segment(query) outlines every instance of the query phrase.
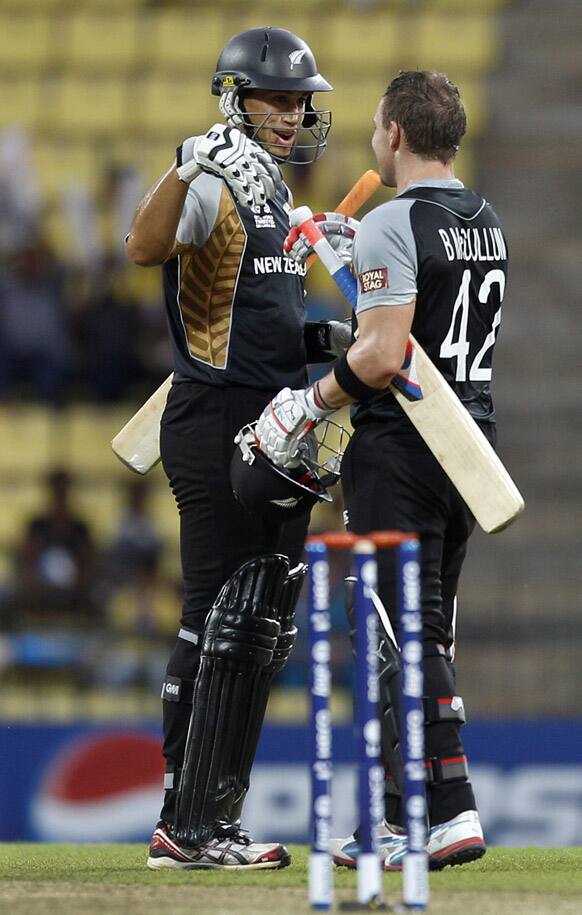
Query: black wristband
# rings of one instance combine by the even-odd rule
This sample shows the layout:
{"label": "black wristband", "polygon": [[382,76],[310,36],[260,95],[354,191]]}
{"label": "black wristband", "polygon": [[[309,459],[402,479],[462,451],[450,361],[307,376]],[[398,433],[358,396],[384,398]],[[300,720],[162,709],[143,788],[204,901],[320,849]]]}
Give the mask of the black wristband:
{"label": "black wristband", "polygon": [[333,370],[335,379],[344,392],[359,402],[367,401],[385,392],[386,389],[380,389],[372,387],[363,382],[353,371],[348,363],[346,351],[338,360],[335,365]]}

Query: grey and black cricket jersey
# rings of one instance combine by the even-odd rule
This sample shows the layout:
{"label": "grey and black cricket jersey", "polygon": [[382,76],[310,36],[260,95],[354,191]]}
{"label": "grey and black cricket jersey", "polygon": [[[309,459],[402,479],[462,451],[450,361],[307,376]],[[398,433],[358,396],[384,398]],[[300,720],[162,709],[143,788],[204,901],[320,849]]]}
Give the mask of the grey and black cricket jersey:
{"label": "grey and black cricket jersey", "polygon": [[190,185],[178,228],[173,256],[163,265],[164,292],[175,365],[174,381],[197,381],[220,387],[238,385],[275,392],[286,386],[298,389],[306,384],[306,354],[303,334],[305,321],[304,284],[305,269],[283,255],[283,242],[288,232],[287,189],[278,191],[276,199],[261,207],[243,208],[236,203],[224,182],[217,177],[203,173]]}
{"label": "grey and black cricket jersey", "polygon": [[[480,422],[494,423],[494,409],[491,393],[492,359],[506,281],[508,261],[507,245],[497,216],[488,202],[455,179],[419,181],[394,198],[366,215],[356,236],[353,261],[358,279],[356,315],[372,307],[403,305],[417,297],[412,333],[450,384],[473,417]],[[368,404],[358,404],[354,409],[354,423],[373,417],[408,422],[390,392]]]}

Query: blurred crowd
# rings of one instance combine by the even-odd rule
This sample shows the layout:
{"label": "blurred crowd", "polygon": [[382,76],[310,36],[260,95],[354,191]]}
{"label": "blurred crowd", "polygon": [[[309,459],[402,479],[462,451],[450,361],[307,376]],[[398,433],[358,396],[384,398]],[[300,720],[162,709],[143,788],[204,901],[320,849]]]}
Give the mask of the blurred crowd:
{"label": "blurred crowd", "polygon": [[[34,158],[27,135],[22,130],[8,130],[0,138],[0,401],[28,399],[58,407],[75,398],[108,403],[121,401],[140,385],[145,388],[170,364],[158,276],[142,276],[129,266],[123,251],[123,239],[134,208],[145,187],[136,170],[114,164],[104,171],[96,197],[75,183],[74,174],[61,200],[47,202],[35,180]],[[54,224],[61,227],[55,239]]]}
{"label": "blurred crowd", "polygon": [[124,512],[106,542],[97,542],[90,520],[74,509],[74,476],[64,467],[54,467],[45,480],[46,493],[44,509],[24,521],[10,560],[11,571],[0,597],[3,639],[1,658],[5,676],[34,671],[51,675],[59,672],[79,685],[139,686],[159,683],[169,648],[175,635],[181,600],[180,585],[160,569],[164,543],[148,505],[149,486],[146,480],[132,477],[126,487]]}
{"label": "blurred crowd", "polygon": [[[134,688],[157,689],[162,678],[169,650],[176,636],[181,606],[181,581],[168,573],[163,561],[165,543],[149,504],[150,486],[146,478],[130,477],[125,489],[124,512],[104,543],[97,541],[88,518],[75,509],[75,479],[65,467],[54,467],[45,478],[45,503],[41,511],[25,520],[9,560],[10,572],[0,592],[0,676],[14,682],[32,675],[54,681],[55,675],[81,687]],[[351,665],[347,621],[342,602],[342,572],[335,568],[332,584],[334,628],[333,661],[336,683],[349,685]],[[305,681],[305,596],[298,610],[300,634],[296,652],[280,680],[280,685],[300,685]]]}

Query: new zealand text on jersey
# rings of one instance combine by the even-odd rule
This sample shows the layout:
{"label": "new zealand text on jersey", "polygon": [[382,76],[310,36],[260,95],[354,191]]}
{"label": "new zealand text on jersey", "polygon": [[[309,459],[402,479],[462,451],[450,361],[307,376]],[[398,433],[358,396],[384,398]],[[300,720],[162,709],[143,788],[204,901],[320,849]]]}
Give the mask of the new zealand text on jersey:
{"label": "new zealand text on jersey", "polygon": [[501,229],[497,227],[466,228],[449,227],[438,231],[446,252],[448,260],[497,261],[507,259],[507,249]]}
{"label": "new zealand text on jersey", "polygon": [[281,256],[254,257],[254,270],[255,274],[271,274],[275,273],[296,274],[305,276],[307,271],[305,265],[301,265],[297,263],[289,258]]}

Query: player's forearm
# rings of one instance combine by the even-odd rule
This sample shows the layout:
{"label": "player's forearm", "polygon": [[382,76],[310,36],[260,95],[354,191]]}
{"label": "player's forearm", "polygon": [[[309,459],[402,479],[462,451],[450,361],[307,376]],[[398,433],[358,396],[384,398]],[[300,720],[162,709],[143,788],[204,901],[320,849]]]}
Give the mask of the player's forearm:
{"label": "player's forearm", "polygon": [[373,337],[369,339],[358,339],[349,351],[349,365],[354,374],[365,384],[372,388],[381,389],[387,388],[392,379],[398,372],[403,362],[406,343],[405,339],[402,344],[391,341],[388,346],[386,340]]}
{"label": "player's forearm", "polygon": [[[349,368],[353,374],[360,383],[376,393],[386,388],[399,369],[402,359],[397,365],[387,362],[385,353],[366,344],[357,341],[350,349],[346,357]],[[337,379],[337,373],[332,371],[319,382],[319,393],[327,405],[338,408],[361,399],[350,395],[340,384]]]}
{"label": "player's forearm", "polygon": [[163,263],[168,257],[173,249],[178,225],[189,186],[178,179],[174,164],[164,175],[146,194],[140,203],[134,216],[126,244],[127,256],[136,264],[142,266],[151,266]]}

